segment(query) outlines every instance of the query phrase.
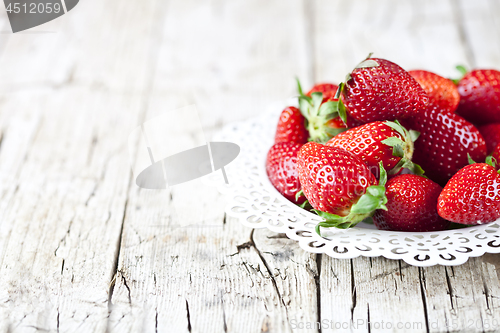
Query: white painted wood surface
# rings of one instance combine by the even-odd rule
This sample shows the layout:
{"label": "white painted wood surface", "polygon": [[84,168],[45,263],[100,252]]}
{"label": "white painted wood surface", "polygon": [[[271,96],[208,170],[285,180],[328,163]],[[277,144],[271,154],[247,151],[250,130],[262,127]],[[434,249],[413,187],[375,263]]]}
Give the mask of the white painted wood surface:
{"label": "white painted wood surface", "polygon": [[[295,242],[265,230],[250,230],[224,215],[224,197],[195,181],[164,191],[140,190],[133,184],[128,163],[127,136],[141,122],[165,111],[196,102],[208,135],[227,123],[261,114],[270,103],[293,96],[295,75],[307,86],[318,81],[338,81],[371,50],[409,69],[422,68],[453,77],[455,64],[500,68],[500,1],[398,1],[394,0],[314,1],[154,1],[147,2],[82,0],[71,13],[33,30],[38,33],[0,34],[0,332],[396,332],[499,331],[500,327],[500,260],[498,255],[486,255],[457,267],[418,268],[382,258],[335,259],[303,252]],[[9,28],[4,18],[0,23],[2,30]]]}

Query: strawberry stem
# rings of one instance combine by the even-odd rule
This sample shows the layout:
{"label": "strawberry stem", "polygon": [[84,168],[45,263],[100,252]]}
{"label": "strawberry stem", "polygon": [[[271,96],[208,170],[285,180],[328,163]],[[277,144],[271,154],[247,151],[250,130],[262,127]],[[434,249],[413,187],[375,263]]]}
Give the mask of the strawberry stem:
{"label": "strawberry stem", "polygon": [[381,171],[379,185],[373,185],[366,188],[366,192],[359,199],[355,204],[353,204],[348,215],[346,216],[341,216],[324,212],[317,210],[312,210],[315,212],[321,217],[325,219],[325,221],[319,222],[316,226],[315,231],[321,236],[320,228],[323,227],[328,228],[333,227],[341,229],[345,229],[353,227],[368,217],[372,216],[376,209],[388,210],[385,205],[387,202],[387,198],[385,194],[385,185],[387,181],[387,174],[381,161],[379,165]]}
{"label": "strawberry stem", "polygon": [[472,158],[469,153],[467,154],[468,160],[469,165],[477,163],[472,159]]}
{"label": "strawberry stem", "polygon": [[403,139],[396,137],[391,137],[382,141],[382,143],[393,148],[393,156],[400,157],[399,161],[395,167],[389,171],[389,174],[393,175],[398,173],[403,168],[409,169],[414,174],[419,175],[423,175],[424,173],[423,169],[418,165],[412,162],[412,160],[414,149],[414,141],[419,138],[420,133],[411,129],[409,131],[396,120],[394,121],[386,121],[385,124],[393,129],[401,135]]}
{"label": "strawberry stem", "polygon": [[463,77],[467,74],[467,68],[465,66],[461,65],[457,65],[456,68],[460,73],[462,75],[458,78],[452,79],[450,77],[450,79],[455,85],[459,85],[458,84]]}
{"label": "strawberry stem", "polygon": [[492,156],[490,155],[486,157],[485,162],[487,164],[491,166],[496,169],[497,163],[496,159]]}
{"label": "strawberry stem", "polygon": [[301,113],[307,120],[306,127],[309,133],[309,141],[312,141],[324,144],[334,136],[348,129],[346,128],[333,128],[327,125],[329,121],[339,116],[345,115],[345,107],[341,106],[338,101],[330,101],[323,103],[323,94],[320,92],[313,92],[310,97],[303,94],[302,88],[299,80],[297,78],[297,82],[299,105],[299,109]]}

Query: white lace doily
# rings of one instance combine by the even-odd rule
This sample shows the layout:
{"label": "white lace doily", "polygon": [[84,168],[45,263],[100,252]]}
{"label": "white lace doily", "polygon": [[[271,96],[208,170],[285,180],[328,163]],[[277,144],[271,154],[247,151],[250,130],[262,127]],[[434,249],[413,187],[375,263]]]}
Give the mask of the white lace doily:
{"label": "white lace doily", "polygon": [[225,141],[237,143],[241,149],[239,156],[225,168],[230,185],[225,185],[221,172],[212,173],[204,179],[205,183],[217,187],[221,193],[228,195],[230,200],[226,213],[239,219],[243,224],[252,228],[267,228],[278,233],[285,233],[289,238],[297,241],[304,250],[315,253],[324,253],[335,258],[354,258],[361,255],[371,257],[381,256],[391,259],[401,259],[409,264],[417,266],[447,265],[458,265],[467,261],[469,257],[481,256],[485,253],[500,253],[500,220],[489,224],[453,230],[434,232],[398,232],[377,230],[373,225],[362,223],[353,228],[345,230],[335,229],[322,229],[323,238],[316,234],[313,227],[322,219],[314,214],[304,210],[284,198],[272,185],[268,179],[265,170],[265,161],[268,150],[272,145],[279,112],[272,112],[263,116],[227,126],[214,137],[212,141]]}

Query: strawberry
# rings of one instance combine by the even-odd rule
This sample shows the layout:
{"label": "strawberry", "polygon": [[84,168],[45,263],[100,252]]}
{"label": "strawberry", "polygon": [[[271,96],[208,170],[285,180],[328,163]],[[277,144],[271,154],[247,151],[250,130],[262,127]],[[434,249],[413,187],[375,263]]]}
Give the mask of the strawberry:
{"label": "strawberry", "polygon": [[312,93],[317,92],[319,92],[323,94],[323,98],[322,102],[324,103],[329,101],[333,101],[337,100],[335,97],[336,93],[338,89],[338,85],[330,83],[320,83],[322,84],[317,84],[313,86],[313,87],[306,95],[306,96],[311,97]]}
{"label": "strawberry", "polygon": [[309,140],[314,142],[325,143],[334,136],[344,131],[349,127],[353,127],[361,124],[350,117],[340,117],[338,109],[338,100],[335,96],[337,86],[329,83],[317,84],[304,96],[299,80],[297,81],[299,96],[299,107],[302,114],[307,120],[307,129],[310,135]]}
{"label": "strawberry", "polygon": [[500,122],[500,70],[474,70],[466,74],[458,83],[458,91],[461,97],[459,105],[456,112],[472,123],[479,124],[483,124],[495,122]]}
{"label": "strawberry", "polygon": [[382,166],[380,184],[362,160],[351,153],[335,147],[331,147],[308,141],[299,151],[297,168],[302,189],[309,202],[317,214],[326,219],[317,225],[316,230],[319,234],[320,227],[328,227],[349,228],[371,215],[375,209],[384,209],[386,200],[384,187],[386,180],[385,171]]}
{"label": "strawberry", "polygon": [[423,70],[413,70],[407,72],[423,87],[429,98],[429,102],[438,105],[442,110],[446,110],[450,112],[455,112],[460,100],[460,96],[456,86],[452,80],[443,77],[431,72]]}
{"label": "strawberry", "polygon": [[450,221],[462,224],[474,225],[487,223],[494,221],[500,217],[500,175],[495,168],[495,164],[492,158],[488,157],[486,163],[476,163],[466,166],[456,173],[445,186],[438,199],[438,212],[441,217]]}
{"label": "strawberry", "polygon": [[282,142],[292,142],[304,144],[308,141],[309,134],[308,133],[305,126],[305,119],[297,108],[291,106],[284,109],[280,115],[275,136],[275,143]]}
{"label": "strawberry", "polygon": [[437,106],[431,104],[426,110],[409,119],[402,121],[403,125],[416,131],[421,132],[419,138],[414,144],[414,150],[413,161],[421,166],[426,171],[426,176],[442,186],[459,170],[468,163],[467,153],[475,160],[484,160],[486,153],[486,145],[484,140],[479,131],[471,124],[461,117],[454,113],[443,111]]}
{"label": "strawberry", "polygon": [[344,119],[346,113],[356,119],[364,123],[382,120],[393,120],[406,118],[419,112],[424,109],[428,103],[428,97],[426,93],[417,81],[407,72],[397,65],[385,59],[373,58],[369,57],[358,65],[346,78],[346,82],[339,85],[339,95],[341,99],[337,108],[340,116]]}
{"label": "strawberry", "polygon": [[273,145],[269,150],[266,161],[266,169],[269,179],[275,188],[287,199],[297,204],[302,204],[305,200],[304,196],[296,199],[297,193],[302,189],[299,181],[297,169],[297,155],[302,145],[294,142],[280,142]]}
{"label": "strawberry", "polygon": [[411,231],[415,232],[444,230],[448,228],[450,223],[439,216],[437,210],[437,201],[442,189],[438,184],[422,176],[407,174],[403,174],[395,177],[389,180],[386,186],[387,206],[387,211],[381,210],[377,210],[373,217],[374,223],[377,228],[382,230],[405,231]]}
{"label": "strawberry", "polygon": [[492,123],[494,124],[489,124],[477,127],[480,132],[482,135],[486,143],[487,149],[487,153],[490,154],[499,143],[500,145],[500,123]]}
{"label": "strawberry", "polygon": [[498,144],[493,151],[491,155],[495,160],[497,164],[500,163],[500,144]]}
{"label": "strawberry", "polygon": [[379,172],[379,163],[381,162],[390,175],[396,174],[403,168],[408,168],[414,173],[423,174],[423,170],[419,166],[412,163],[412,158],[414,147],[413,143],[418,137],[419,133],[415,131],[408,131],[398,122],[385,121],[387,122],[378,121],[371,123],[365,124],[348,130],[337,135],[327,142],[326,145],[343,149],[352,153],[361,159],[378,178]]}

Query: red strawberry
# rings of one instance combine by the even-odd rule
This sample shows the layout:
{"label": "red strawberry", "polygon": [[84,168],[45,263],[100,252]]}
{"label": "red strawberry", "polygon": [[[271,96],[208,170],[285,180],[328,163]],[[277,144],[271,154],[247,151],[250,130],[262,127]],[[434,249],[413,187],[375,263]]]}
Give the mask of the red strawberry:
{"label": "red strawberry", "polygon": [[338,109],[338,99],[334,97],[337,90],[337,86],[329,83],[317,84],[304,96],[299,80],[297,80],[299,96],[299,107],[302,114],[307,120],[307,129],[310,135],[310,140],[315,142],[324,143],[337,134],[346,130],[348,126],[351,127],[359,125],[359,122],[349,117],[340,117]]}
{"label": "red strawberry", "polygon": [[456,86],[452,80],[443,77],[431,72],[423,70],[413,70],[408,72],[422,87],[429,97],[429,103],[433,103],[439,106],[443,110],[447,110],[450,112],[455,112],[460,100],[460,96]]}
{"label": "red strawberry", "polygon": [[341,102],[338,107],[339,113],[343,118],[345,111],[354,118],[364,123],[367,123],[379,120],[393,120],[406,118],[419,112],[424,109],[428,103],[428,99],[427,95],[418,82],[407,72],[397,65],[387,60],[369,57],[358,65],[346,78],[346,83],[339,84],[339,91],[341,98]]}
{"label": "red strawberry", "polygon": [[323,94],[323,98],[322,102],[332,101],[336,100],[335,96],[338,89],[338,85],[330,83],[320,83],[322,84],[317,84],[313,86],[313,87],[306,95],[306,96],[311,97],[312,93],[317,92],[319,92]]}
{"label": "red strawberry", "polygon": [[405,231],[411,231],[415,232],[444,230],[448,228],[450,223],[439,216],[437,210],[437,201],[442,189],[438,184],[424,177],[416,175],[404,174],[395,177],[388,181],[386,187],[387,205],[387,211],[381,210],[377,210],[373,217],[374,223],[377,228],[382,230]]}
{"label": "red strawberry", "polygon": [[309,134],[308,133],[305,126],[305,119],[300,112],[296,107],[286,107],[282,112],[279,119],[275,136],[275,143],[282,142],[292,142],[304,144],[308,141]]}
{"label": "red strawberry", "polygon": [[473,70],[465,75],[458,83],[458,91],[461,97],[460,103],[456,112],[471,122],[478,124],[482,124],[496,122],[500,122],[500,71],[494,70]]}
{"label": "red strawberry", "polygon": [[416,131],[421,132],[419,138],[414,144],[414,150],[413,161],[421,166],[425,170],[427,178],[428,177],[442,186],[459,170],[468,163],[467,153],[475,160],[484,160],[486,153],[486,145],[483,138],[478,130],[471,124],[461,117],[454,113],[444,112],[437,106],[431,104],[426,110],[409,119],[402,121],[403,125]]}
{"label": "red strawberry", "polygon": [[313,142],[307,142],[299,151],[297,168],[302,189],[310,204],[321,217],[325,218],[326,221],[319,223],[316,229],[319,234],[319,227],[330,227],[347,228],[355,225],[362,220],[372,214],[374,210],[380,208],[384,209],[386,200],[384,186],[386,179],[385,171],[382,172],[380,184],[364,163],[359,158],[348,152],[338,148],[326,146]]}
{"label": "red strawberry", "polygon": [[302,145],[294,142],[280,142],[273,145],[268,152],[266,163],[266,169],[269,179],[275,188],[287,199],[297,204],[300,204],[306,200],[303,196],[296,201],[296,194],[302,189],[299,181],[297,169],[297,154]]}
{"label": "red strawberry", "polygon": [[[323,83],[314,85],[312,89],[305,95],[312,98],[312,93],[322,93],[323,97],[322,104],[330,101],[337,102],[339,98],[335,98],[336,93],[338,89],[338,85],[330,83]],[[337,116],[326,123],[327,127],[335,129],[344,129],[348,127],[339,116]],[[349,127],[357,126],[357,123],[350,119],[349,118],[348,122],[350,126]]]}
{"label": "red strawberry", "polygon": [[487,149],[487,153],[490,154],[499,143],[500,145],[500,123],[493,123],[495,124],[490,124],[477,127],[480,132],[482,135],[486,143]]}
{"label": "red strawberry", "polygon": [[438,212],[440,216],[450,221],[463,224],[482,224],[494,221],[500,217],[500,175],[495,168],[491,157],[488,157],[486,163],[475,163],[464,167],[451,178],[444,188],[438,199]]}
{"label": "red strawberry", "polygon": [[386,122],[377,121],[350,129],[337,135],[327,142],[326,145],[343,149],[352,153],[361,159],[378,178],[379,173],[379,163],[381,162],[390,175],[396,174],[403,168],[408,168],[414,173],[423,174],[423,170],[419,166],[412,163],[412,159],[414,147],[413,143],[418,137],[419,133],[415,131],[408,131],[397,122],[386,121]]}
{"label": "red strawberry", "polygon": [[496,146],[491,155],[491,156],[496,159],[495,160],[498,166],[499,163],[500,165],[500,144]]}

